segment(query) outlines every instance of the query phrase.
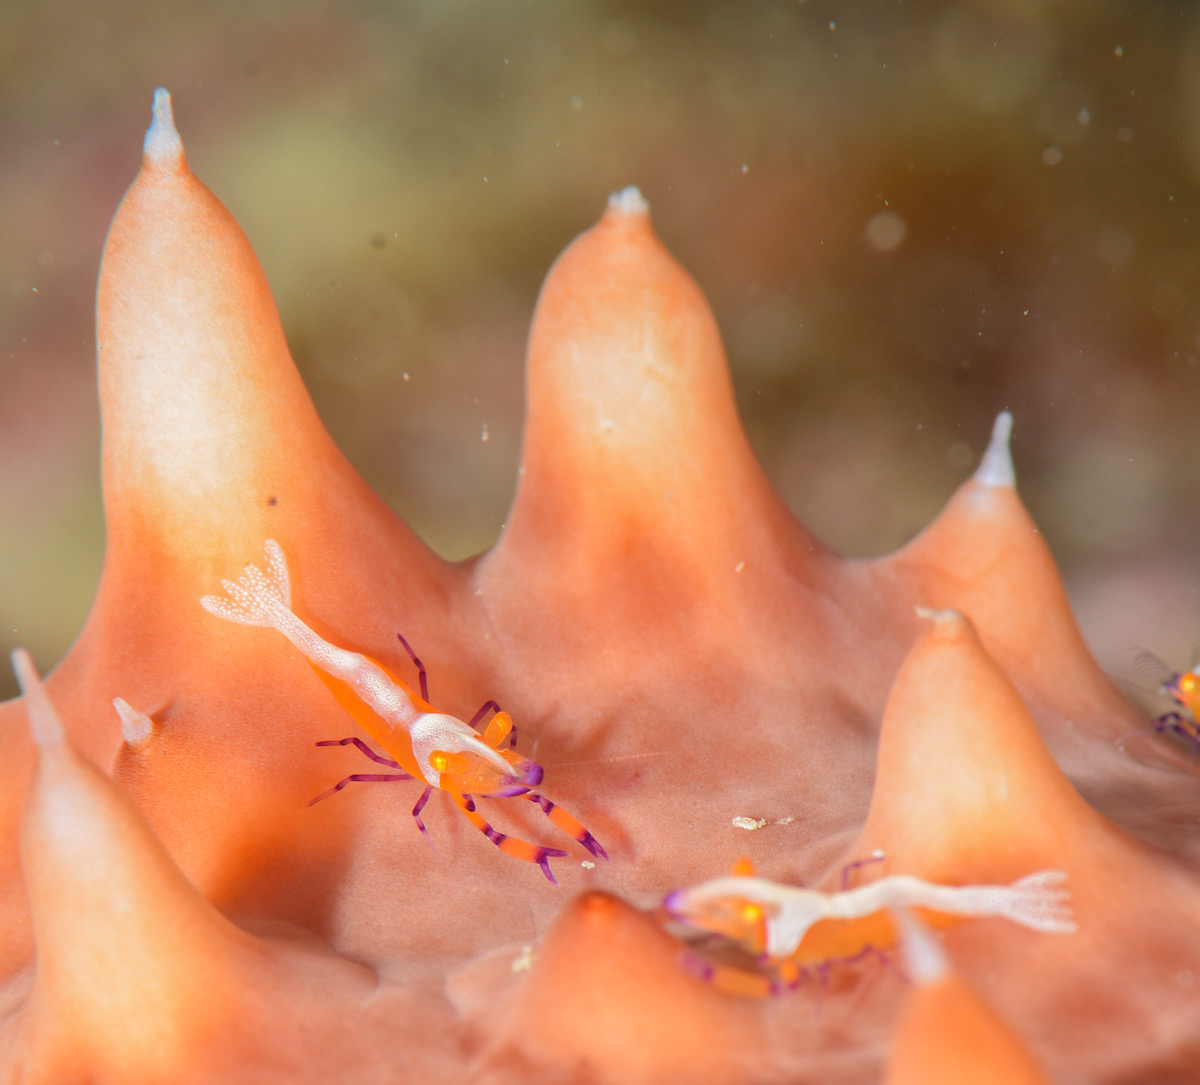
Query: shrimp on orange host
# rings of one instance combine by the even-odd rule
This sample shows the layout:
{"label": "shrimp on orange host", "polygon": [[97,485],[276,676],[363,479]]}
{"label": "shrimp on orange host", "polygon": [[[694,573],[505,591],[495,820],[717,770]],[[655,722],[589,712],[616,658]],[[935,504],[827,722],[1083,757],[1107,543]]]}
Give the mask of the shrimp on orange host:
{"label": "shrimp on orange host", "polygon": [[[382,757],[356,737],[318,742],[320,746],[353,744],[373,761],[400,771],[391,774],[352,774],[312,801],[320,801],[352,782],[374,782],[418,779],[427,785],[411,811],[421,832],[427,832],[420,815],[434,788],[446,791],[470,822],[504,853],[538,864],[549,880],[556,884],[548,859],[568,855],[564,850],[537,845],[497,831],[478,813],[474,797],[526,799],[536,803],[553,823],[576,839],[591,855],[608,859],[605,849],[575,817],[533,789],[543,780],[543,766],[516,754],[514,721],[493,701],[485,702],[469,723],[437,710],[429,701],[424,667],[402,635],[397,635],[418,670],[420,695],[375,660],[326,642],[291,611],[289,573],[283,551],[274,539],[264,541],[266,572],[249,563],[237,582],[222,580],[225,596],[204,596],[200,602],[210,613],[233,622],[277,629],[299,649],[344,710],[390,756]],[[481,735],[475,728],[489,713],[494,713]],[[499,748],[509,738],[509,749]]]}
{"label": "shrimp on orange host", "polygon": [[888,909],[899,906],[918,909],[928,926],[944,927],[972,917],[1001,917],[1040,932],[1067,933],[1075,931],[1064,871],[1044,870],[1030,874],[1009,885],[942,885],[904,874],[887,876],[851,889],[830,893],[775,882],[756,876],[751,862],[742,859],[730,874],[667,895],[661,910],[665,918],[723,943],[736,954],[750,958],[746,968],[689,952],[684,959],[685,968],[729,993],[760,997],[794,989],[809,975],[823,975],[831,964],[855,962],[896,945],[898,935]]}

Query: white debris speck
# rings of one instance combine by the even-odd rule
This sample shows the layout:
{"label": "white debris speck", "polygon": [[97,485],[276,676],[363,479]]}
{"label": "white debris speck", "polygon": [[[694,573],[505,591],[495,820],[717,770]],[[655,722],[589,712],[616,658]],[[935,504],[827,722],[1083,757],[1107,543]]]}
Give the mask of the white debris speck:
{"label": "white debris speck", "polygon": [[797,818],[790,815],[777,820],[774,824],[782,826],[791,824],[796,822]]}
{"label": "white debris speck", "polygon": [[482,424],[481,441],[486,442],[489,440],[489,435],[487,423],[486,422]]}
{"label": "white debris speck", "polygon": [[584,860],[580,862],[583,869],[590,870],[595,869],[596,864],[589,860]]}
{"label": "white debris speck", "polygon": [[756,819],[745,816],[736,816],[731,819],[732,826],[748,831],[754,831],[762,828],[767,824],[766,819]]}
{"label": "white debris speck", "polygon": [[739,573],[743,571],[746,567],[746,563],[744,560],[738,562],[734,569],[735,573]]}
{"label": "white debris speck", "polygon": [[530,944],[522,947],[521,955],[514,959],[511,966],[512,973],[528,971],[531,969],[534,959],[533,948]]}

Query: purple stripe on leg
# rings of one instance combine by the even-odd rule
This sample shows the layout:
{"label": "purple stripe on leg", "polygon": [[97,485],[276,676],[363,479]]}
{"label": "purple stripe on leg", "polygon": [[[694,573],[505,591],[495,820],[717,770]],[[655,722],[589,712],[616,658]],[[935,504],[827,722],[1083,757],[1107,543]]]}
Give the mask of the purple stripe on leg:
{"label": "purple stripe on leg", "polygon": [[609,857],[606,851],[596,838],[590,832],[586,832],[584,838],[579,839],[580,843],[594,856],[608,860]]}
{"label": "purple stripe on leg", "polygon": [[311,806],[339,791],[351,782],[392,782],[412,778],[406,773],[400,774],[354,774],[345,778],[333,787],[309,801],[307,805]]}
{"label": "purple stripe on leg", "polygon": [[427,786],[418,799],[412,810],[412,815],[416,823],[418,828],[423,834],[427,832],[426,828],[420,816],[419,816],[431,795],[432,790],[432,786]]}
{"label": "purple stripe on leg", "polygon": [[374,752],[360,739],[356,737],[349,737],[339,740],[321,740],[314,744],[319,747],[354,745],[366,756],[377,763],[396,768],[400,767],[398,763]]}
{"label": "purple stripe on leg", "polygon": [[420,692],[421,698],[428,703],[429,699],[428,695],[427,678],[426,672],[424,666],[402,634],[397,633],[398,638],[413,662],[418,672]]}
{"label": "purple stripe on leg", "polygon": [[537,863],[545,875],[551,883],[557,886],[559,884],[553,874],[549,864],[549,859],[555,857],[565,857],[568,853],[559,849],[551,848],[540,848],[536,860]]}

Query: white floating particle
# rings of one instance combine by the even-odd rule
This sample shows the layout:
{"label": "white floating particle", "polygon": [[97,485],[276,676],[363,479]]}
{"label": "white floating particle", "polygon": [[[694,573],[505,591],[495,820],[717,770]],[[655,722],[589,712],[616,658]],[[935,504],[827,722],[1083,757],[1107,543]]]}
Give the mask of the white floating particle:
{"label": "white floating particle", "polygon": [[766,824],[766,819],[756,819],[745,816],[736,816],[731,819],[732,826],[748,831],[752,831],[763,828]]}

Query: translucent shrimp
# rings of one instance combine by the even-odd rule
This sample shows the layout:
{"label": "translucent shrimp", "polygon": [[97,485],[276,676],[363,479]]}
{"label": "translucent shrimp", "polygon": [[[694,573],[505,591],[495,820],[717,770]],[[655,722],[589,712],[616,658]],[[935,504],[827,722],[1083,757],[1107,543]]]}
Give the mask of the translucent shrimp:
{"label": "translucent shrimp", "polygon": [[[537,804],[549,819],[596,857],[609,858],[597,839],[572,815],[532,789],[543,780],[543,767],[515,753],[516,734],[511,717],[489,699],[468,723],[436,709],[429,702],[425,669],[402,635],[397,636],[418,670],[420,694],[376,661],[326,642],[291,611],[289,573],[282,549],[274,539],[265,540],[265,570],[248,563],[237,582],[222,580],[223,596],[203,596],[201,603],[208,612],[229,621],[277,629],[302,653],[348,715],[389,755],[380,756],[358,737],[318,742],[317,746],[354,745],[373,761],[399,771],[388,773],[352,774],[312,801],[318,802],[353,782],[382,782],[415,778],[427,784],[412,810],[418,829],[427,832],[420,815],[434,788],[447,792],[468,820],[504,853],[538,865],[550,881],[556,883],[548,859],[568,855],[564,850],[537,845],[496,831],[477,810],[474,797],[526,799]],[[491,717],[481,734],[476,728],[491,712]],[[500,748],[507,738],[510,748]]]}
{"label": "translucent shrimp", "polygon": [[668,920],[684,925],[685,933],[701,933],[751,959],[748,968],[731,965],[715,956],[686,955],[685,962],[690,971],[730,992],[759,997],[795,988],[805,978],[822,972],[831,964],[852,962],[896,944],[897,934],[888,909],[898,906],[918,909],[928,926],[943,927],[971,917],[1000,917],[1040,932],[1069,933],[1075,930],[1063,871],[1045,870],[1030,874],[1009,885],[941,885],[908,875],[891,875],[851,889],[830,893],[777,883],[755,876],[749,862],[741,861],[730,876],[712,879],[692,888],[675,891],[666,897],[661,911]]}

